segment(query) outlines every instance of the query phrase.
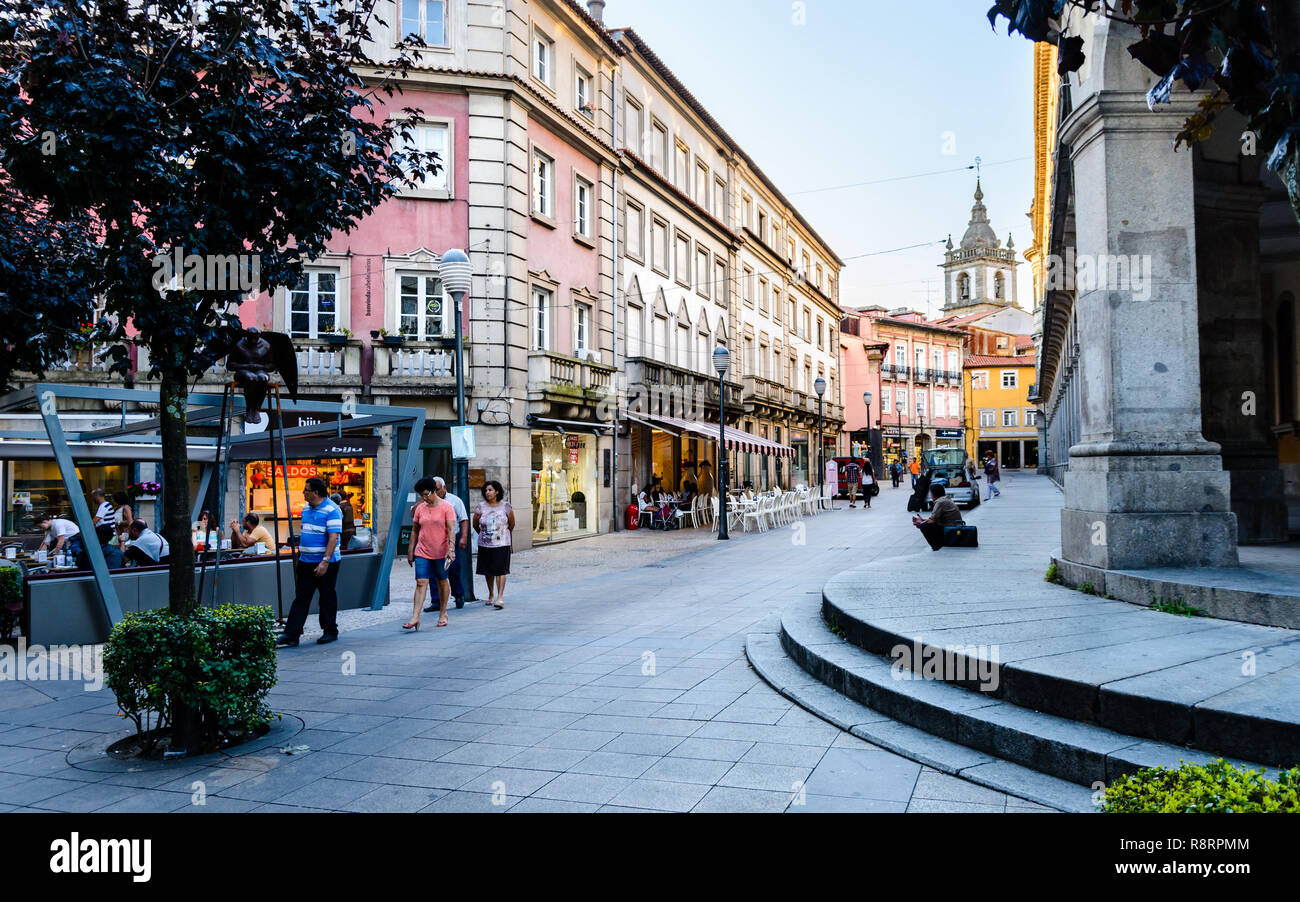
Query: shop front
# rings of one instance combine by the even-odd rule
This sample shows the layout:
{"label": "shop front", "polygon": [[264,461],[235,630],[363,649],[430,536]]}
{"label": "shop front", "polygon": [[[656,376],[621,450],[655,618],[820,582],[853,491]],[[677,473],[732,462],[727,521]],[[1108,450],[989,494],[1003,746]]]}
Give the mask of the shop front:
{"label": "shop front", "polygon": [[[336,493],[352,504],[355,527],[361,537],[374,529],[374,460],[379,448],[379,438],[375,436],[344,436],[340,438],[308,438],[287,440],[285,450],[286,466],[268,461],[268,448],[261,443],[236,445],[231,454],[231,462],[244,462],[243,492],[238,516],[254,513],[277,538],[288,535],[289,518],[300,519],[304,503],[303,492],[307,480],[314,477],[323,479],[332,494]],[[286,491],[289,508],[286,512]]]}
{"label": "shop front", "polygon": [[598,436],[589,433],[533,430],[531,434],[531,496],[533,516],[533,540],[535,544],[558,541],[596,534],[598,530],[599,477],[598,468]]}
{"label": "shop front", "polygon": [[810,451],[809,440],[809,433],[805,431],[792,431],[790,433],[790,443],[794,450],[794,456],[790,466],[790,476],[791,484],[809,484],[808,476]]}
{"label": "shop front", "polygon": [[941,448],[959,448],[963,447],[963,429],[950,429],[940,428],[936,430],[936,447]]}
{"label": "shop front", "polygon": [[632,488],[639,492],[657,485],[663,492],[676,492],[682,489],[684,481],[689,477],[698,483],[701,465],[707,462],[713,470],[716,480],[716,442],[690,430],[675,429],[648,416],[640,415],[629,421],[630,444],[632,459]]}

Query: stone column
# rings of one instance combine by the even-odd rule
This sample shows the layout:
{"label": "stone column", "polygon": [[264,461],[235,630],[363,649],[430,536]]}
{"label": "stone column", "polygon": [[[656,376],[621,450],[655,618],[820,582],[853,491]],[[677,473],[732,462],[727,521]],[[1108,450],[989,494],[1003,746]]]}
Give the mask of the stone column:
{"label": "stone column", "polygon": [[[1204,158],[1211,150],[1198,152],[1196,207],[1197,276],[1202,377],[1202,416],[1205,437],[1220,444],[1224,468],[1230,473],[1230,506],[1237,518],[1240,544],[1286,542],[1288,535],[1283,479],[1269,430],[1268,375],[1265,370],[1260,272],[1260,207],[1266,193],[1261,186],[1238,183],[1239,167],[1232,162],[1216,164]],[[1229,145],[1235,157],[1236,143]]]}
{"label": "stone column", "polygon": [[[1076,283],[1082,386],[1081,442],[1071,448],[1062,519],[1062,556],[1067,561],[1111,570],[1164,566],[1236,566],[1236,519],[1229,509],[1229,478],[1221,466],[1220,447],[1202,438],[1192,154],[1173,152],[1172,141],[1184,121],[1186,102],[1149,112],[1137,63],[1119,57],[1131,36],[1111,33],[1108,47],[1094,49],[1091,80],[1127,80],[1117,91],[1083,81],[1080,101],[1062,128],[1062,142],[1071,146],[1075,185],[1076,252],[1081,265],[1104,263],[1101,284]],[[1149,275],[1145,291],[1128,279],[1119,285],[1113,255],[1136,256]]]}

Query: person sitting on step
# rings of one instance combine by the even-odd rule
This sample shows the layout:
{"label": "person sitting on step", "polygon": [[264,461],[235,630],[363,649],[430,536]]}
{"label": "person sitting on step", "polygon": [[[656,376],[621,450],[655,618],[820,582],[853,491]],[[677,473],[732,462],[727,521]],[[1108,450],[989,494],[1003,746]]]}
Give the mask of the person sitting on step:
{"label": "person sitting on step", "polygon": [[947,496],[943,485],[935,483],[929,486],[930,494],[934,500],[930,518],[922,519],[919,515],[912,518],[913,524],[920,530],[932,549],[936,551],[944,547],[944,530],[945,526],[965,525],[960,510],[952,500]]}

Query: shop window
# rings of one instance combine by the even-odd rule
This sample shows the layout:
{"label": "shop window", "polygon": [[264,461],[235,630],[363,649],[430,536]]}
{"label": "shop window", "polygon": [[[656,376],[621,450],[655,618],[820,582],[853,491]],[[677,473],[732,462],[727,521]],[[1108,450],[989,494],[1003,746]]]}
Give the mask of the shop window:
{"label": "shop window", "polygon": [[[280,520],[280,535],[288,539],[288,516],[300,518],[304,502],[303,496],[306,480],[313,477],[324,479],[331,493],[349,494],[357,526],[373,528],[373,458],[367,457],[346,458],[297,459],[287,461],[287,470],[275,462],[275,491],[278,497],[272,498],[272,484],[271,461],[248,462],[245,469],[246,511],[257,515],[270,532],[275,533],[274,518],[278,501]],[[284,512],[286,480],[291,509],[288,515]]]}
{"label": "shop window", "polygon": [[288,319],[287,330],[292,337],[313,339],[333,331],[338,324],[337,270],[306,270],[297,284],[288,291]]}
{"label": "shop window", "polygon": [[531,466],[533,521],[533,537],[535,542],[545,542],[596,532],[598,496],[597,479],[597,440],[594,436],[570,433],[533,432]]}
{"label": "shop window", "polygon": [[[36,519],[46,513],[75,521],[71,501],[56,463],[52,461],[14,461],[9,463],[4,502],[3,534],[20,535],[40,532]],[[93,516],[96,510],[89,497],[90,490],[101,487],[110,498],[115,492],[124,492],[131,481],[131,466],[123,464],[80,463],[76,469],[85,500]]]}
{"label": "shop window", "polygon": [[406,338],[418,341],[431,341],[449,335],[451,323],[446,315],[445,300],[441,280],[435,276],[422,274],[399,274],[399,331]]}

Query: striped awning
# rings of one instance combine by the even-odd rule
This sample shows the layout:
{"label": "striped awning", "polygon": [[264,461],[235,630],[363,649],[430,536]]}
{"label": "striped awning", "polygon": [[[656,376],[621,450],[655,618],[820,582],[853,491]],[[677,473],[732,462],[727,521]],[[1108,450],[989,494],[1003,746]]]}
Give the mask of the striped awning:
{"label": "striped awning", "polygon": [[[714,441],[718,439],[719,425],[661,415],[655,415],[638,412],[622,411],[621,416],[657,428],[662,428],[677,434],[688,432]],[[796,451],[792,448],[729,426],[724,433],[728,449],[744,453],[754,453],[793,458]]]}

